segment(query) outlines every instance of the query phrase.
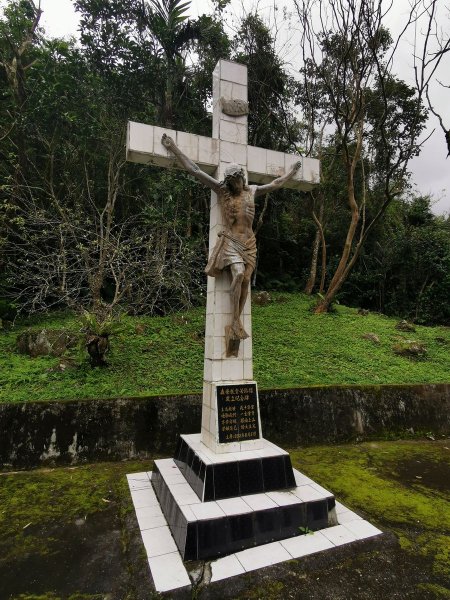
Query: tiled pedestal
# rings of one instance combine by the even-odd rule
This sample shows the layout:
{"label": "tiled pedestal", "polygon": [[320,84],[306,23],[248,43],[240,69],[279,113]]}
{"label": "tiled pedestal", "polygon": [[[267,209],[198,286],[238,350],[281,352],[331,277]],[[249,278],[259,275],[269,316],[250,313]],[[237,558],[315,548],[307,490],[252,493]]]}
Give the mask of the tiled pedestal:
{"label": "tiled pedestal", "polygon": [[336,525],[335,501],[333,495],[308,480],[292,469],[289,454],[264,439],[262,449],[217,455],[201,443],[199,435],[185,435],[180,438],[175,459],[156,460],[151,482],[180,554],[184,560],[207,559],[227,555],[244,549]]}
{"label": "tiled pedestal", "polygon": [[[337,501],[332,515],[338,523],[321,530],[310,532],[306,535],[299,535],[262,545],[241,550],[217,559],[211,562],[211,582],[215,582],[283,562],[301,558],[319,552],[327,552],[337,547],[380,535],[381,531]],[[143,543],[146,551],[155,589],[159,592],[190,587],[191,581],[152,486],[153,472],[144,472],[127,475],[129,485]],[[329,493],[305,475],[294,470],[295,480],[304,497],[310,497],[314,490],[327,497],[332,497]],[[281,496],[268,495],[281,504]]]}
{"label": "tiled pedestal", "polygon": [[175,463],[201,501],[209,501],[291,488],[295,487],[295,480],[290,458],[288,453],[266,440],[260,439],[261,447],[255,450],[221,454],[217,455],[202,443],[199,435],[181,435],[174,458]]}

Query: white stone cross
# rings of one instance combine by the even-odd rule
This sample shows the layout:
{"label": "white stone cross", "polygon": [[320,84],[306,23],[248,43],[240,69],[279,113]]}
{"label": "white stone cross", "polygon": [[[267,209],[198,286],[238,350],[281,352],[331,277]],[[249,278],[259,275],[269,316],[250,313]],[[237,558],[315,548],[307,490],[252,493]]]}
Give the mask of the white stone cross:
{"label": "white stone cross", "polygon": [[[219,60],[213,74],[213,138],[132,122],[128,124],[127,147],[127,160],[134,162],[170,167],[181,168],[175,157],[160,142],[164,133],[173,138],[180,150],[205,171],[221,180],[229,163],[237,163],[247,171],[248,181],[263,184],[268,183],[289,171],[295,163],[301,160],[302,166],[294,177],[283,186],[303,190],[311,190],[319,181],[319,161],[247,145],[247,115],[231,116],[222,112],[223,100],[236,100],[247,101],[247,66],[226,60]],[[242,316],[243,327],[251,336],[240,342],[238,357],[226,357],[224,327],[231,322],[232,312],[230,293],[230,274],[227,269],[218,277],[208,277],[206,316],[203,396],[201,438],[203,443],[216,452],[221,453],[262,448],[261,439],[219,444],[216,386],[227,383],[242,384],[253,382],[253,376],[250,293],[247,299]],[[212,192],[211,199],[209,248],[211,253],[217,240],[217,235],[224,227],[216,193]],[[259,422],[260,437],[262,438],[261,427]]]}

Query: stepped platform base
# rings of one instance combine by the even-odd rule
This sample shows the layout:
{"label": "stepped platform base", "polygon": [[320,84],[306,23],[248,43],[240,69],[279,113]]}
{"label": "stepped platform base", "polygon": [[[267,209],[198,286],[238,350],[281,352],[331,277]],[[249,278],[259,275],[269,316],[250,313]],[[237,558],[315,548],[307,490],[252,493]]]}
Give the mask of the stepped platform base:
{"label": "stepped platform base", "polygon": [[[175,459],[156,460],[151,480],[152,485],[181,557],[185,560],[196,560],[216,558],[249,548],[323,529],[336,524],[335,498],[332,494],[292,468],[289,456],[285,451],[265,440],[263,449],[253,451],[215,455],[199,442],[199,436],[183,436]],[[253,493],[244,493],[247,483],[244,474],[254,473],[251,481],[257,481],[258,485]],[[191,452],[191,460],[180,460],[185,445]],[[277,484],[279,489],[271,489],[281,469],[282,475],[282,485]],[[202,500],[207,495],[205,490],[212,490],[209,500]],[[204,485],[204,481],[212,481],[211,487]]]}
{"label": "stepped platform base", "polygon": [[180,435],[174,459],[177,466],[201,501],[209,501],[291,488],[296,486],[289,453],[261,437],[258,441],[261,447],[257,449],[232,453],[217,454],[201,442],[200,434]]}
{"label": "stepped platform base", "polygon": [[[338,524],[304,535],[299,535],[267,544],[242,550],[217,559],[211,562],[211,583],[223,580],[283,562],[319,553],[330,551],[338,547],[359,542],[366,539],[380,536],[381,531],[355,513],[336,501],[335,511]],[[153,582],[157,592],[166,592],[184,588],[188,594],[192,582],[175,543],[152,486],[152,472],[127,474],[130,490],[143,543],[147,554]],[[301,480],[302,484],[317,485],[309,478],[296,472],[296,477]]]}

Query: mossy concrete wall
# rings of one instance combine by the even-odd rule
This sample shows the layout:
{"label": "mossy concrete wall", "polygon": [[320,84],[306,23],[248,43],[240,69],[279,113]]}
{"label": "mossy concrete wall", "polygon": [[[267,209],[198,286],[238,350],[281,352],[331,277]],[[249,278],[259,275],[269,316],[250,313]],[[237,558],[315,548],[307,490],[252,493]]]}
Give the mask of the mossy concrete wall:
{"label": "mossy concrete wall", "polygon": [[[38,402],[18,404],[0,404],[0,465],[4,468],[27,468],[47,463],[66,464],[104,460],[119,460],[173,452],[179,434],[199,432],[201,417],[201,399],[199,395],[70,401]],[[340,442],[398,435],[429,433],[437,436],[450,434],[450,383],[437,385],[385,386],[321,387],[260,391],[261,417],[264,437],[285,447],[313,444]]]}

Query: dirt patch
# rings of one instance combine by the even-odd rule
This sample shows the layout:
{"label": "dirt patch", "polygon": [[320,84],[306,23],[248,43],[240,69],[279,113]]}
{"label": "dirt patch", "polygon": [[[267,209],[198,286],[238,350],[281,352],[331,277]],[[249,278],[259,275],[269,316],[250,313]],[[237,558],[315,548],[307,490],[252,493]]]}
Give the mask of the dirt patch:
{"label": "dirt patch", "polygon": [[111,510],[89,516],[82,524],[76,523],[60,526],[56,524],[49,526],[30,526],[24,532],[24,537],[33,536],[35,544],[44,539],[49,547],[43,554],[31,552],[19,559],[9,562],[0,561],[1,585],[1,598],[8,599],[22,593],[44,594],[53,591],[63,596],[67,596],[77,593],[97,593],[108,594],[107,598],[126,598],[126,582],[124,578],[125,571],[121,554],[121,528],[116,516]]}
{"label": "dirt patch", "polygon": [[438,462],[425,459],[416,459],[409,459],[397,462],[397,473],[398,477],[405,485],[412,486],[420,485],[428,488],[442,492],[450,492],[450,463]]}
{"label": "dirt patch", "polygon": [[148,469],[148,461],[141,463],[94,465],[77,468],[46,469],[40,471],[11,473],[0,476],[0,600],[148,600],[152,595],[148,566],[142,544],[124,473]]}

